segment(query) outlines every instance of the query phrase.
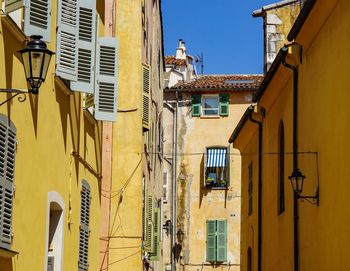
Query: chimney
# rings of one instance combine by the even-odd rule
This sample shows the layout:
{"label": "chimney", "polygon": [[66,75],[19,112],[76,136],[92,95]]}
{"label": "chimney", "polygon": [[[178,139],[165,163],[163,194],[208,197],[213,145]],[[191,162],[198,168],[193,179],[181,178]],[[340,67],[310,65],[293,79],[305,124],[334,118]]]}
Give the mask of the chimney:
{"label": "chimney", "polygon": [[176,59],[186,59],[186,51],[185,42],[181,39],[179,39],[179,45],[177,49],[176,50]]}

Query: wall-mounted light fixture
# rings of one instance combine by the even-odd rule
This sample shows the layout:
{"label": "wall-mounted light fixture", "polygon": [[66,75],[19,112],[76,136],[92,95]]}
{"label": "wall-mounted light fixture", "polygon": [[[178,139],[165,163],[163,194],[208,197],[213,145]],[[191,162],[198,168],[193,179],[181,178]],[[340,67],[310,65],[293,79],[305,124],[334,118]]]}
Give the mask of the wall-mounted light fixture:
{"label": "wall-mounted light fixture", "polygon": [[45,81],[48,69],[50,63],[51,57],[54,53],[48,49],[45,42],[41,40],[43,36],[37,35],[33,35],[25,48],[19,51],[21,54],[25,71],[27,81],[31,88],[29,92],[33,94],[38,94],[41,84]]}
{"label": "wall-mounted light fixture", "polygon": [[6,103],[22,93],[22,96],[17,99],[21,102],[26,100],[25,94],[30,93],[34,94],[34,95],[38,94],[40,86],[45,80],[50,62],[51,56],[55,53],[48,49],[44,41],[41,40],[43,36],[36,35],[30,36],[31,40],[27,44],[25,48],[19,51],[21,55],[25,71],[26,79],[30,86],[30,88],[28,91],[16,89],[8,89],[10,88],[0,89],[0,93],[16,93],[6,100],[0,103],[0,106]]}
{"label": "wall-mounted light fixture", "polygon": [[182,243],[183,242],[184,234],[184,233],[181,228],[179,228],[176,234],[178,242],[178,243]]}
{"label": "wall-mounted light fixture", "polygon": [[296,169],[292,172],[291,176],[288,177],[291,182],[291,183],[294,193],[296,193],[298,199],[310,199],[314,201],[318,206],[319,204],[319,189],[317,188],[314,196],[303,196],[301,195],[303,188],[305,177],[299,169]]}

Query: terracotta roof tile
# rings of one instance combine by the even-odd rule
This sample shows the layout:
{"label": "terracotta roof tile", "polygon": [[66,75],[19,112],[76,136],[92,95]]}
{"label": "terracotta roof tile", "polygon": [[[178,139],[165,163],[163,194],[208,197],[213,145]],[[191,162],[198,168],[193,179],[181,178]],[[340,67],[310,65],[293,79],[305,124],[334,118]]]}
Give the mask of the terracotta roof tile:
{"label": "terracotta roof tile", "polygon": [[176,59],[176,57],[174,56],[165,56],[165,64],[174,65],[181,66],[185,66],[186,64],[186,60],[184,59]]}
{"label": "terracotta roof tile", "polygon": [[187,82],[179,82],[174,86],[166,91],[178,90],[179,91],[190,91],[188,92],[211,90],[233,90],[231,91],[239,90],[243,91],[257,90],[261,83],[263,79],[263,75],[251,75],[234,74],[230,75],[202,75],[197,77],[197,78]]}

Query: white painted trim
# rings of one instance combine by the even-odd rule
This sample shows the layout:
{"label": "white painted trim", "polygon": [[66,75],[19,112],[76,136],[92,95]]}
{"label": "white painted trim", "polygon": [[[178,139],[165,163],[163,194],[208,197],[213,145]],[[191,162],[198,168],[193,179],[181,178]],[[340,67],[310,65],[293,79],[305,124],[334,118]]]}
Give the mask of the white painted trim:
{"label": "white painted trim", "polygon": [[56,259],[55,258],[55,262],[58,260],[58,268],[54,269],[56,271],[61,271],[63,266],[62,262],[63,258],[64,246],[64,227],[65,209],[65,205],[64,201],[62,197],[58,192],[54,191],[49,191],[48,194],[47,198],[46,213],[46,229],[45,248],[44,267],[44,271],[47,271],[48,252],[49,230],[50,210],[50,206],[53,202],[59,205],[59,206],[62,210],[62,214],[57,228],[60,232],[58,233],[61,240],[61,250],[60,259]]}
{"label": "white painted trim", "polygon": [[[201,116],[210,117],[218,117],[220,114],[220,104],[219,95],[217,94],[203,94],[205,95],[201,95]],[[208,110],[217,110],[217,114],[213,115],[203,113],[205,112],[205,99],[207,98],[216,98],[217,100],[218,106],[217,108],[207,109]]]}

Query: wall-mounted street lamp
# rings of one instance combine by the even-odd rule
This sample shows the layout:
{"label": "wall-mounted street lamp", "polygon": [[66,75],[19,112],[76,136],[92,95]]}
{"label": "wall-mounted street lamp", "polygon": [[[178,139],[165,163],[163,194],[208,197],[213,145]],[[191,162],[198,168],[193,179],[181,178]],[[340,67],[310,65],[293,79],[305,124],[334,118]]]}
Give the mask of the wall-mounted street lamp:
{"label": "wall-mounted street lamp", "polygon": [[318,187],[314,196],[302,196],[301,194],[303,189],[303,185],[305,178],[305,177],[301,172],[299,169],[294,169],[291,175],[291,176],[288,177],[291,182],[291,183],[294,193],[296,193],[298,199],[310,199],[314,201],[318,206],[319,204],[319,191]]}
{"label": "wall-mounted street lamp", "polygon": [[40,86],[45,80],[50,62],[51,57],[54,53],[48,49],[45,42],[41,40],[42,36],[37,35],[33,35],[25,48],[19,51],[21,54],[25,71],[26,78],[31,88],[29,92],[33,94],[38,94]]}
{"label": "wall-mounted street lamp", "polygon": [[176,234],[178,242],[178,243],[182,243],[183,242],[184,234],[184,233],[181,228],[179,228]]}
{"label": "wall-mounted street lamp", "polygon": [[41,84],[45,81],[48,69],[50,63],[51,57],[54,53],[48,49],[45,42],[41,40],[43,36],[37,35],[30,36],[31,40],[27,43],[26,48],[19,51],[21,55],[25,71],[26,79],[30,86],[30,89],[27,91],[16,89],[0,89],[0,92],[11,93],[17,93],[8,99],[1,103],[0,102],[0,106],[4,104],[20,94],[24,94],[24,97],[18,99],[21,103],[26,99],[25,94],[27,93],[38,94]]}

